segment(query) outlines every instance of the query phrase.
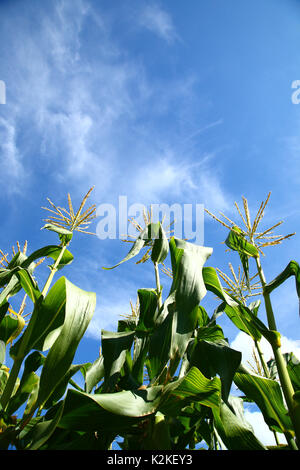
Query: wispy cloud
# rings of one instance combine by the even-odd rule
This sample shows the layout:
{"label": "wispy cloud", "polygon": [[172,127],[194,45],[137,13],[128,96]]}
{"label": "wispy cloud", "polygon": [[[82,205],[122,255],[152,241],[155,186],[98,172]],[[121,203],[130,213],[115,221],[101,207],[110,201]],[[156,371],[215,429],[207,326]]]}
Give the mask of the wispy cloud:
{"label": "wispy cloud", "polygon": [[146,5],[143,9],[139,18],[141,26],[147,29],[157,35],[168,43],[170,44],[179,39],[179,37],[177,33],[170,14],[163,10],[160,6],[156,4]]}
{"label": "wispy cloud", "polygon": [[7,119],[0,117],[0,152],[4,158],[1,159],[1,176],[3,181],[5,180],[9,182],[6,186],[7,193],[15,193],[20,191],[20,186],[15,182],[21,181],[24,176],[24,168],[21,159],[20,152],[17,145],[16,138],[16,131],[14,122],[11,122]]}
{"label": "wispy cloud", "polygon": [[[212,210],[226,210],[228,197],[221,181],[214,149],[208,154],[190,143],[198,134],[211,131],[222,122],[219,118],[196,130],[190,121],[197,109],[195,91],[197,79],[189,73],[169,78],[167,82],[162,78],[152,81],[145,62],[132,56],[116,42],[112,29],[113,18],[107,21],[100,8],[95,11],[93,3],[74,0],[72,7],[65,1],[55,1],[47,12],[42,8],[31,13],[41,19],[32,34],[27,35],[28,17],[17,17],[18,27],[6,60],[15,62],[18,72],[8,78],[11,100],[5,107],[6,117],[0,124],[6,142],[2,146],[2,156],[12,179],[19,183],[16,188],[30,182],[45,179],[52,188],[67,186],[69,191],[82,194],[90,185],[95,185],[94,197],[96,203],[116,201],[120,194],[128,196],[132,202],[147,204],[158,202],[168,203],[181,202],[203,203]],[[170,15],[156,4],[144,7],[142,17],[153,31],[169,42],[175,39],[176,33]],[[88,33],[93,29],[93,43],[100,44],[91,51]],[[21,134],[26,121],[26,140]],[[17,179],[22,170],[22,180]]]}

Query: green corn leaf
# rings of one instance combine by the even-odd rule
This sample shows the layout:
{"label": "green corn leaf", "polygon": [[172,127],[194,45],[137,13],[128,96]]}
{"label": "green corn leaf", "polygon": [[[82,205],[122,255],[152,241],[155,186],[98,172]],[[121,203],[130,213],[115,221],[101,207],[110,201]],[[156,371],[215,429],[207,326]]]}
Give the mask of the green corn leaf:
{"label": "green corn leaf", "polygon": [[170,436],[170,428],[166,418],[161,412],[157,412],[151,421],[149,419],[149,423],[145,431],[146,435],[142,442],[141,450],[172,450],[172,442]]}
{"label": "green corn leaf", "polygon": [[267,450],[265,446],[257,439],[250,424],[245,419],[243,415],[243,407],[242,400],[237,397],[231,397],[230,400],[229,405],[223,402],[221,404],[219,410],[213,409],[214,419],[214,425],[218,433],[228,450]]}
{"label": "green corn leaf", "polygon": [[2,320],[7,312],[7,311],[9,307],[9,303],[5,301],[0,305],[0,324]]}
{"label": "green corn leaf", "polygon": [[143,247],[151,242],[152,238],[156,238],[159,228],[160,224],[158,222],[157,224],[149,223],[145,228],[139,235],[135,241],[134,241],[133,245],[128,253],[120,262],[113,266],[108,268],[103,266],[103,269],[108,270],[116,268],[116,267],[138,255]]}
{"label": "green corn leaf", "polygon": [[226,293],[221,284],[219,278],[215,269],[211,267],[204,267],[202,272],[203,274],[203,278],[206,288],[213,293],[223,301],[216,310],[213,318],[218,316],[220,313],[225,312],[230,319],[235,325],[239,329],[249,335],[255,340],[260,341],[262,334],[261,329],[266,335],[268,330],[260,320],[256,321],[255,313],[241,303],[233,299],[230,295]]}
{"label": "green corn leaf", "polygon": [[12,414],[26,401],[29,396],[33,391],[39,382],[39,376],[33,372],[30,372],[22,381],[19,386],[16,392],[10,400],[7,410],[8,414]]}
{"label": "green corn leaf", "polygon": [[155,289],[138,289],[139,310],[139,314],[137,328],[139,330],[147,330],[153,328],[155,323],[155,315],[157,307],[157,294]]}
{"label": "green corn leaf", "polygon": [[197,324],[198,308],[199,304],[206,294],[206,289],[202,273],[203,265],[212,253],[212,248],[198,246],[182,240],[170,239],[170,250],[172,263],[173,277],[171,292],[175,291],[175,297],[176,313],[174,319],[175,323],[172,338],[171,357],[177,356],[181,357],[186,349],[187,343],[193,332]]}
{"label": "green corn leaf", "polygon": [[239,303],[233,299],[223,288],[220,281],[216,270],[212,267],[205,267],[204,265],[202,272],[203,279],[205,286],[207,290],[213,293],[227,304],[235,308]]}
{"label": "green corn leaf", "polygon": [[21,285],[26,293],[33,302],[34,304],[37,301],[41,294],[36,281],[34,279],[28,270],[20,268],[17,272],[16,275],[17,276],[19,280]]}
{"label": "green corn leaf", "polygon": [[1,340],[6,344],[7,344],[20,334],[25,325],[25,321],[22,316],[18,315],[16,319],[10,315],[6,315],[3,319],[0,324],[0,340]]}
{"label": "green corn leaf", "polygon": [[174,316],[173,314],[174,304],[170,303],[168,307],[166,307],[166,301],[163,306],[168,310],[168,314],[165,315],[164,319],[154,330],[150,337],[149,346],[149,351],[146,363],[150,381],[154,381],[155,378],[159,376],[164,368],[170,357],[171,340],[173,328]]}
{"label": "green corn leaf", "polygon": [[51,347],[44,364],[40,379],[40,386],[38,400],[38,405],[43,405],[47,400],[68,371],[70,367],[78,345],[82,337],[86,330],[94,312],[96,301],[96,295],[91,292],[87,292],[79,288],[63,277],[65,285],[65,293],[66,297],[64,323],[57,338]]}
{"label": "green corn leaf", "polygon": [[[22,264],[22,268],[27,268],[38,259],[45,257],[47,258],[51,258],[56,261],[63,247],[59,246],[53,245],[49,245],[35,251],[30,255],[28,257]],[[58,266],[58,269],[60,269],[72,262],[74,258],[70,251],[65,250]]]}
{"label": "green corn leaf", "polygon": [[156,413],[159,403],[162,387],[156,386],[144,390],[130,391],[125,391],[113,393],[88,394],[69,389],[64,402],[64,410],[59,425],[60,428],[73,430],[106,432],[115,431],[121,434],[125,430],[130,430],[133,425],[146,418]]}
{"label": "green corn leaf", "polygon": [[296,393],[300,391],[300,362],[296,356],[292,353],[289,353],[287,363],[287,369],[293,385],[294,390]]}
{"label": "green corn leaf", "polygon": [[39,351],[34,351],[25,360],[23,373],[20,382],[19,386],[16,392],[11,399],[8,405],[7,410],[9,414],[13,414],[27,399],[39,383],[39,376],[35,373],[38,369],[44,362],[45,358]]}
{"label": "green corn leaf", "polygon": [[54,432],[60,419],[63,412],[63,408],[64,402],[61,402],[57,408],[55,416],[51,420],[40,419],[30,430],[26,436],[25,430],[21,433],[20,437],[23,438],[25,437],[28,443],[25,450],[37,450],[44,445]]}
{"label": "green corn leaf", "polygon": [[134,346],[132,365],[131,375],[138,385],[142,385],[144,378],[144,367],[149,347],[149,334],[137,331]]}
{"label": "green corn leaf", "polygon": [[169,250],[169,243],[164,230],[161,224],[159,222],[159,226],[158,233],[154,241],[152,250],[151,255],[151,259],[152,261],[157,263],[161,263],[164,261],[168,254]]}
{"label": "green corn leaf", "polygon": [[70,382],[75,387],[79,388],[72,379],[73,375],[77,373],[81,368],[83,364],[72,364],[66,372],[63,377],[58,383],[56,387],[53,390],[51,394],[46,401],[43,406],[44,409],[48,409],[56,404],[63,396]]}
{"label": "green corn leaf", "polygon": [[9,297],[11,297],[19,292],[22,288],[18,278],[14,273],[17,270],[13,270],[13,272],[10,272],[10,277],[7,284],[3,289],[0,294],[0,304],[4,303],[8,298]]}
{"label": "green corn leaf", "polygon": [[14,268],[20,266],[22,266],[25,261],[27,260],[27,256],[21,252],[19,251],[14,255],[12,259],[8,264],[8,269],[12,270]]}
{"label": "green corn leaf", "polygon": [[0,339],[0,368],[1,366],[5,361],[6,351],[6,345],[5,341],[4,341]]}
{"label": "green corn leaf", "polygon": [[102,352],[104,360],[105,382],[105,391],[111,390],[114,386],[118,379],[120,375],[121,370],[125,362],[126,358],[126,353],[131,347],[133,342],[135,331],[123,332],[110,332],[102,329],[101,336]]}
{"label": "green corn leaf", "polygon": [[150,380],[154,380],[163,370],[167,362],[171,357],[172,363],[172,367],[176,368],[179,362],[186,350],[189,340],[195,329],[198,321],[199,313],[199,303],[206,294],[206,289],[202,275],[202,269],[203,265],[212,252],[212,249],[195,245],[185,241],[172,238],[169,242],[173,275],[173,280],[169,295],[165,301],[155,320],[156,328],[150,338],[149,351],[149,355],[147,361],[147,366]]}
{"label": "green corn leaf", "polygon": [[[25,356],[32,348],[42,351],[45,351],[51,347],[59,335],[64,323],[65,316],[66,296],[66,281],[64,277],[57,280],[48,293],[45,299],[40,297],[38,302],[36,302],[28,327],[33,323],[32,331],[25,351],[24,352]],[[10,348],[10,355],[14,358],[18,356],[21,344],[23,340],[23,336],[21,336],[19,340]]]}
{"label": "green corn leaf", "polygon": [[172,264],[173,280],[171,291],[176,291],[176,302],[178,305],[178,309],[182,309],[186,311],[192,311],[200,302],[206,294],[206,288],[204,282],[202,273],[203,265],[211,255],[213,250],[211,248],[199,246],[185,241],[172,238],[170,241],[170,248]]}
{"label": "green corn leaf", "polygon": [[102,354],[101,356],[96,359],[86,371],[85,374],[85,392],[90,393],[91,393],[92,389],[100,382],[100,380],[104,378],[105,373],[104,364],[104,359]]}
{"label": "green corn leaf", "polygon": [[286,432],[292,432],[293,429],[291,421],[288,415],[288,412],[284,405],[283,399],[280,386],[278,382],[270,379],[249,373],[243,366],[234,376],[234,381],[238,388],[245,393],[247,399],[253,400],[261,410],[265,421],[273,431]]}
{"label": "green corn leaf", "polygon": [[166,415],[177,416],[181,409],[186,406],[195,401],[209,408],[219,408],[221,391],[221,383],[218,377],[211,379],[206,378],[198,368],[192,367],[184,377],[173,382],[164,387],[162,396],[159,407],[159,410]]}
{"label": "green corn leaf", "polygon": [[[235,232],[231,230],[226,240],[225,239],[225,244],[231,249],[238,252],[248,256],[253,257],[258,256],[259,253],[256,247],[250,243],[240,234],[240,235]],[[236,231],[239,228],[235,227],[234,227]]]}
{"label": "green corn leaf", "polygon": [[5,366],[1,366],[0,369],[0,394],[2,395],[3,392],[5,388],[9,375],[9,373],[6,367]]}
{"label": "green corn leaf", "polygon": [[227,401],[230,391],[234,375],[240,365],[242,356],[240,352],[230,348],[227,342],[223,339],[218,338],[217,341],[212,341],[200,339],[201,336],[196,339],[192,350],[190,354],[189,362],[191,367],[195,366],[207,377],[213,377],[217,375],[220,377],[222,385],[222,397],[225,402]]}
{"label": "green corn leaf", "polygon": [[270,293],[284,282],[290,277],[293,276],[295,277],[296,291],[298,296],[299,302],[299,315],[300,313],[300,269],[299,265],[296,261],[292,260],[282,272],[272,281],[266,285],[264,289],[266,293]]}
{"label": "green corn leaf", "polygon": [[53,224],[47,224],[43,226],[42,229],[46,229],[54,232],[57,233],[62,244],[64,246],[68,245],[72,239],[73,235],[73,232],[62,227],[59,227]]}
{"label": "green corn leaf", "polygon": [[[283,353],[283,357],[286,363],[287,368],[293,387],[294,391],[296,392],[300,390],[300,362],[296,356],[292,353]],[[274,379],[278,379],[278,374],[276,361],[272,358],[267,364],[270,372],[270,378]]]}

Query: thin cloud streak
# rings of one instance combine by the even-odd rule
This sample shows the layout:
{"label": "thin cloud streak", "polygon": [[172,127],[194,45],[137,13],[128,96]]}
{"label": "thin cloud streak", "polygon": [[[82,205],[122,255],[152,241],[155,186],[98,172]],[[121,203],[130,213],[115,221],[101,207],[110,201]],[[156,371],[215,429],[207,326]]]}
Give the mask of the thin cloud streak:
{"label": "thin cloud streak", "polygon": [[[32,166],[31,141],[18,152],[12,141],[18,136],[21,121],[29,116],[34,131],[35,149],[39,147],[39,158],[46,163],[39,167],[48,171],[51,165],[53,177],[58,184],[67,181],[81,192],[83,187],[96,184],[95,193],[98,199],[104,195],[115,198],[117,189],[135,199],[144,196],[143,204],[168,196],[196,197],[192,190],[200,190],[212,207],[218,204],[223,210],[226,198],[215,171],[211,171],[208,164],[199,174],[193,169],[180,164],[184,150],[178,150],[172,136],[176,131],[176,121],[163,138],[166,152],[158,151],[156,142],[161,141],[160,128],[155,126],[155,117],[168,116],[176,100],[177,106],[193,106],[194,77],[187,76],[169,81],[167,93],[162,93],[165,86],[163,82],[151,83],[142,64],[129,57],[124,58],[123,52],[116,45],[110,36],[108,28],[102,25],[97,14],[95,23],[102,46],[92,63],[83,52],[81,31],[94,22],[93,9],[77,0],[70,10],[66,2],[58,2],[52,14],[44,17],[40,28],[36,29],[32,37],[24,36],[20,27],[14,44],[22,44],[22,48],[14,48],[14,59],[27,80],[16,77],[14,83],[15,102],[19,111],[15,111],[16,107],[7,108],[14,126],[10,131],[11,148],[2,149],[13,167],[24,170]],[[166,13],[155,7],[148,14],[148,18],[159,18],[160,33],[170,38],[175,31]],[[147,110],[152,122],[147,129],[140,119]],[[207,130],[220,121],[206,125]],[[30,52],[30,66],[26,58]],[[35,177],[28,171],[28,177]]]}
{"label": "thin cloud streak", "polygon": [[168,43],[171,44],[179,38],[172,20],[171,16],[158,5],[153,4],[151,5],[146,5],[141,12],[139,21],[142,27],[147,29],[153,33],[157,35]]}

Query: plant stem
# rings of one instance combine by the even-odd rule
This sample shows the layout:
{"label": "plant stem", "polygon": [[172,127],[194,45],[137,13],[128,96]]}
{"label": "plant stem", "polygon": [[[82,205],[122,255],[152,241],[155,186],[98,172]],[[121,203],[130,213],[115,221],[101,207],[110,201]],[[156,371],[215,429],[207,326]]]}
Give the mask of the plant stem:
{"label": "plant stem", "polygon": [[158,263],[156,262],[154,262],[155,273],[156,283],[156,289],[158,297],[158,308],[160,309],[162,306],[161,289],[160,281],[159,270]]}
{"label": "plant stem", "polygon": [[51,284],[53,278],[56,272],[57,272],[58,266],[61,260],[66,249],[66,245],[65,244],[62,248],[60,253],[53,266],[52,268],[51,266],[51,271],[46,282],[42,291],[42,296],[45,297],[48,291]]}
{"label": "plant stem", "polygon": [[[7,406],[13,392],[23,360],[26,354],[26,350],[36,321],[37,316],[37,312],[34,308],[31,318],[23,336],[18,353],[18,355],[15,359],[7,382],[0,400],[1,405],[4,410]],[[64,253],[66,246],[63,246],[61,251],[52,268],[41,294],[41,298],[45,297],[51,284],[52,280]]]}
{"label": "plant stem", "polygon": [[263,353],[261,350],[259,342],[255,340],[254,343],[260,359],[261,364],[263,368],[265,376],[268,378],[270,377],[270,375],[269,370],[264,358]]}
{"label": "plant stem", "polygon": [[[298,446],[300,442],[300,407],[293,398],[294,390],[287,370],[285,361],[279,344],[272,342],[271,345],[277,367],[278,374],[281,386],[293,425]],[[263,290],[263,294],[265,305],[268,324],[270,330],[277,331],[276,323],[269,293],[266,292],[266,279],[261,265],[259,256],[255,257],[255,258],[260,279]]]}

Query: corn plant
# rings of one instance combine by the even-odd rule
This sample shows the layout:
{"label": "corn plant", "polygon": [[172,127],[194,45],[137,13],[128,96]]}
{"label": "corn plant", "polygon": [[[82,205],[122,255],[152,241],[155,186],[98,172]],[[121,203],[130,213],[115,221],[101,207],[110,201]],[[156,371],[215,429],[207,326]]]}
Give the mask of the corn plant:
{"label": "corn plant", "polygon": [[[13,248],[13,257],[9,260],[9,255],[1,251],[0,285],[2,289],[0,296],[0,346],[1,356],[0,383],[1,387],[0,412],[0,445],[2,449],[12,446],[23,448],[22,440],[25,432],[28,442],[26,448],[33,449],[38,448],[51,432],[59,416],[59,412],[48,428],[43,424],[42,412],[63,395],[70,379],[79,368],[71,364],[77,347],[92,317],[95,306],[95,294],[81,289],[62,276],[52,285],[55,274],[73,261],[73,256],[67,248],[71,242],[74,231],[87,232],[87,227],[95,215],[95,207],[82,211],[91,189],[82,202],[77,212],[74,212],[70,196],[68,196],[69,210],[55,206],[49,199],[50,208],[45,208],[52,213],[43,228],[57,233],[60,244],[44,246],[27,256],[27,242],[21,250],[19,242],[17,252]],[[46,257],[54,262],[49,266],[50,272],[43,288],[41,290],[35,277],[35,270]],[[11,307],[12,298],[21,291],[25,292],[20,309],[17,313]],[[13,361],[11,370],[4,364],[6,348],[12,343],[9,353]],[[31,309],[30,313],[24,314],[25,303],[29,299]],[[14,414],[25,404],[21,417]],[[30,428],[30,442],[27,432]]]}
{"label": "corn plant", "polygon": [[[63,347],[69,336],[70,323],[61,319],[60,311],[53,308],[64,304],[66,320],[73,313],[83,330],[94,306],[94,296],[82,292],[68,308],[68,298],[73,300],[73,291],[64,302],[60,287],[71,284],[59,279],[46,295],[40,294],[29,270],[24,274],[28,261],[14,272],[19,287],[39,303],[30,318],[39,318],[26,335],[30,322],[21,338],[10,347],[10,354],[18,364],[25,359],[24,372],[19,383],[14,379],[13,366],[2,396],[2,443],[13,443],[17,449],[38,449],[45,450],[64,449],[107,450],[117,445],[123,450],[170,450],[193,449],[268,450],[244,418],[244,402],[255,402],[276,439],[280,433],[286,437],[286,445],[276,447],[297,450],[299,445],[299,414],[300,364],[292,354],[282,355],[280,348],[280,337],[271,308],[270,293],[288,277],[294,274],[299,293],[298,264],[290,262],[287,269],[270,283],[265,280],[259,256],[264,244],[276,244],[291,236],[270,238],[272,230],[258,233],[256,229],[267,203],[262,204],[252,227],[248,207],[244,199],[246,231],[233,222],[226,223],[217,218],[230,232],[225,242],[229,248],[238,252],[242,267],[237,271],[230,265],[231,277],[218,269],[207,265],[213,251],[210,247],[198,246],[186,240],[168,238],[162,222],[153,222],[150,212],[145,213],[145,226],[136,225],[138,235],[127,255],[110,269],[122,269],[124,263],[142,255],[138,263],[153,263],[153,286],[138,288],[136,305],[131,304],[131,315],[119,319],[116,331],[101,330],[101,347],[99,355],[93,362],[73,365],[68,347]],[[230,346],[217,319],[225,313],[235,326],[254,340],[256,371],[250,370],[242,361],[242,354]],[[53,208],[59,221],[55,226],[63,244],[56,250],[56,269],[72,259],[65,246],[70,240],[69,226],[61,223],[63,211]],[[260,346],[262,336],[269,341],[274,351],[274,358],[266,364]],[[266,304],[268,326],[259,317],[259,300],[249,302],[255,294],[262,295]],[[219,303],[211,314],[200,303],[207,294]],[[8,298],[6,277],[0,306],[6,318]],[[12,413],[27,400],[24,417],[15,419]],[[171,286],[165,295],[161,281],[161,274],[169,276]],[[84,380],[83,389],[72,378],[75,371],[80,371]],[[254,259],[257,273],[250,274],[250,261]],[[78,341],[79,331],[71,348],[73,353]],[[40,377],[35,373],[39,365],[43,366]],[[232,394],[233,386],[238,388],[240,395]],[[53,230],[53,218],[47,222]],[[49,349],[45,359],[41,353]],[[3,376],[9,372],[2,367]],[[69,217],[73,212],[69,205]],[[64,253],[58,258],[64,246]],[[31,387],[31,380],[37,384]]]}

